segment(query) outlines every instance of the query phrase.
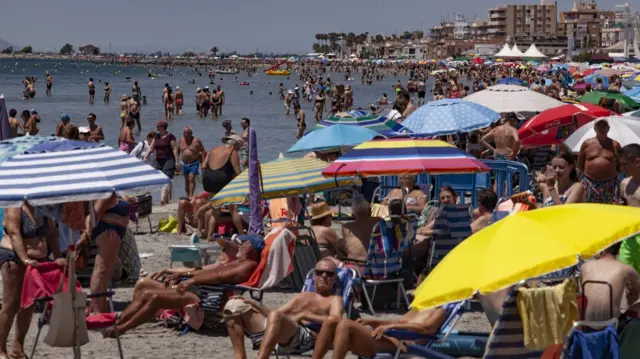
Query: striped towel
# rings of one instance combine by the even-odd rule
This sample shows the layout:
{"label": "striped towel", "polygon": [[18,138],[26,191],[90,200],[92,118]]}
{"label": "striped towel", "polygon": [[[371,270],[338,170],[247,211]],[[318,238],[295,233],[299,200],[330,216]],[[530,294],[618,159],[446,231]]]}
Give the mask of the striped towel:
{"label": "striped towel", "polygon": [[368,250],[367,259],[367,263],[365,267],[365,273],[371,279],[387,278],[396,275],[400,272],[402,265],[401,261],[404,250],[408,245],[407,235],[408,231],[408,222],[399,219],[400,223],[395,223],[388,218],[382,220],[374,228]]}

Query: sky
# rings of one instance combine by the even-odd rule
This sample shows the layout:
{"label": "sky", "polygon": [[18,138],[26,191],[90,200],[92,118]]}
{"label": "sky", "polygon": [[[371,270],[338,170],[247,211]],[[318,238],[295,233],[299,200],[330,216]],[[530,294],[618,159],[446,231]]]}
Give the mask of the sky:
{"label": "sky", "polygon": [[[32,45],[35,51],[58,51],[66,42],[75,46],[92,43],[104,51],[121,52],[153,52],[159,50],[179,53],[187,51],[205,52],[214,46],[225,52],[236,51],[240,53],[261,52],[291,53],[311,52],[316,33],[347,32],[390,35],[394,33],[421,29],[428,33],[428,28],[447,18],[453,19],[456,13],[464,14],[467,19],[488,18],[488,9],[505,3],[516,4],[538,4],[539,0],[324,0],[317,1],[301,0],[50,0],[2,0],[0,12],[0,38],[18,46]],[[602,9],[612,9],[623,1],[601,0],[597,2]],[[571,8],[574,1],[558,0],[558,8],[562,10]],[[639,5],[633,11],[640,10]]]}

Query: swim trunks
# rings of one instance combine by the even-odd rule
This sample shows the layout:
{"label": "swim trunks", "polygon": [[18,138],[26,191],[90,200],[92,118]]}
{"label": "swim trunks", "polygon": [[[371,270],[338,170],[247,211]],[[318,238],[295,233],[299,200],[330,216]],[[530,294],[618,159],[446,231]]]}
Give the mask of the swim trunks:
{"label": "swim trunks", "polygon": [[609,180],[599,181],[588,178],[584,173],[581,181],[584,187],[584,203],[618,204],[620,202],[619,189],[617,178],[617,176]]}
{"label": "swim trunks", "polygon": [[418,98],[424,99],[425,98],[426,92],[424,91],[418,91]]}
{"label": "swim trunks", "polygon": [[499,154],[495,153],[494,156],[495,160],[500,160],[505,161],[509,160],[508,155],[504,154]]}
{"label": "swim trunks", "polygon": [[278,354],[286,354],[303,353],[308,351],[313,350],[315,343],[316,338],[310,329],[305,326],[299,324],[297,328],[296,332],[289,343],[285,345],[277,344],[276,349]]}
{"label": "swim trunks", "polygon": [[182,164],[181,162],[183,175],[193,174],[195,175],[199,175],[200,162],[199,161],[195,161],[186,165],[183,161]]}

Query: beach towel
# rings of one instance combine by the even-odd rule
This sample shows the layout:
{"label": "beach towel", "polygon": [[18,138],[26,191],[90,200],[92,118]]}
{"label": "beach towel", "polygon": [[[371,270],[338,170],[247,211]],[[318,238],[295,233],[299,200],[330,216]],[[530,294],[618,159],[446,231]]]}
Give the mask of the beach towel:
{"label": "beach towel", "polygon": [[[402,266],[401,261],[404,249],[408,246],[407,236],[408,228],[408,223],[403,220],[400,224],[396,224],[390,221],[388,223],[384,220],[380,220],[379,224],[374,227],[367,253],[367,261],[365,273],[369,279],[379,279],[386,278],[397,275],[400,271]],[[386,244],[384,243],[388,241],[394,241]],[[399,228],[400,232],[396,232]]]}
{"label": "beach towel", "polygon": [[574,331],[569,339],[569,348],[563,357],[571,359],[620,359],[619,339],[612,324],[603,330],[595,332],[586,333],[579,331]]}
{"label": "beach towel", "polygon": [[166,322],[171,322],[176,315],[179,315],[184,321],[184,323],[194,330],[199,330],[202,326],[204,322],[204,311],[199,304],[190,304],[179,310],[160,310],[156,315],[157,318]]}
{"label": "beach towel", "polygon": [[520,193],[512,196],[508,199],[500,203],[493,212],[490,220],[490,224],[494,223],[502,219],[511,214],[519,212],[532,210],[537,208],[537,203],[535,197],[531,192],[527,191]]}
{"label": "beach towel", "polygon": [[285,228],[275,228],[264,238],[265,247],[262,251],[259,265],[249,279],[240,285],[261,289],[264,289],[272,287],[279,283],[293,271],[293,257],[296,237],[293,232]]}
{"label": "beach towel", "polygon": [[[35,300],[39,298],[50,297],[54,295],[57,291],[60,281],[64,279],[64,285],[63,290],[67,292],[67,276],[64,275],[64,269],[52,261],[51,262],[39,263],[38,267],[27,266],[25,273],[22,290],[21,299],[21,308],[25,309],[33,305]],[[80,283],[76,280],[76,291],[83,291]]]}
{"label": "beach towel", "polygon": [[269,200],[269,213],[272,224],[272,228],[285,228],[292,224],[295,225],[298,215],[302,209],[302,205],[298,197],[288,197],[286,198],[281,198]]}
{"label": "beach towel", "polygon": [[550,345],[563,343],[565,338],[572,329],[573,322],[579,319],[578,305],[576,297],[577,285],[574,280],[568,280],[556,286],[537,288],[519,288],[516,302],[522,322],[525,347],[531,350],[544,350]]}
{"label": "beach towel", "polygon": [[402,230],[400,225],[396,225],[391,221],[387,221],[385,220],[380,222],[380,236],[377,236],[377,240],[379,241],[379,246],[382,250],[381,253],[385,258],[389,258],[393,252],[398,250],[399,246],[402,241],[403,235]]}

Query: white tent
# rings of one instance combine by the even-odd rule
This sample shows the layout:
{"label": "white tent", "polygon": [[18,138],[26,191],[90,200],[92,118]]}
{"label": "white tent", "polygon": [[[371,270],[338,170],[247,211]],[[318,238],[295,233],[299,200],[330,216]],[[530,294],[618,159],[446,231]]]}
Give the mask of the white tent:
{"label": "white tent", "polygon": [[515,43],[511,51],[513,55],[513,57],[522,57],[524,55],[519,49]]}
{"label": "white tent", "polygon": [[544,58],[547,56],[542,53],[536,48],[535,44],[531,44],[524,54],[523,57],[532,58]]}
{"label": "white tent", "polygon": [[513,57],[513,54],[508,44],[505,44],[503,48],[496,54],[493,56],[498,57]]}

